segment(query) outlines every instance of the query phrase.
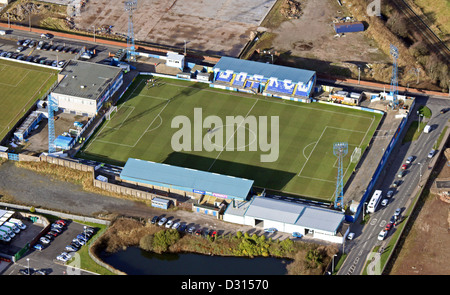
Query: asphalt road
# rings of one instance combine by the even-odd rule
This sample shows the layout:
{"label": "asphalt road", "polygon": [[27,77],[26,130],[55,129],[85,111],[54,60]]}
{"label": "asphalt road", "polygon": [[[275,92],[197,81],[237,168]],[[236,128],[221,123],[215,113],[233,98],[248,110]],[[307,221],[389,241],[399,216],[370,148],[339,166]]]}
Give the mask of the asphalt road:
{"label": "asphalt road", "polygon": [[[449,106],[449,100],[443,99],[436,99],[430,100],[422,99],[418,99],[414,112],[412,114],[408,124],[413,121],[418,120],[416,111],[420,104],[425,104],[432,110],[432,116],[428,123],[437,127],[429,133],[422,133],[417,140],[412,143],[408,143],[402,144],[400,139],[377,183],[374,189],[381,189],[384,196],[394,181],[398,179],[397,174],[408,157],[412,155],[416,157],[413,162],[407,170],[407,174],[402,178],[403,182],[397,189],[394,195],[386,207],[379,205],[377,211],[370,216],[369,223],[363,227],[360,223],[362,214],[356,222],[352,224],[350,231],[355,233],[355,238],[351,241],[347,241],[344,245],[345,251],[348,255],[338,274],[343,275],[358,275],[362,273],[364,265],[368,259],[376,259],[377,257],[371,252],[373,247],[380,245],[383,249],[387,244],[394,231],[397,230],[395,227],[391,230],[385,240],[380,241],[376,238],[380,232],[387,224],[397,208],[402,208],[402,214],[411,204],[412,199],[417,194],[419,182],[422,180],[421,175],[424,175],[431,161],[435,161],[436,157],[429,159],[427,156],[440,134],[443,130],[446,123],[450,118],[450,111],[445,114],[440,114],[440,109]],[[380,270],[377,263],[373,263],[374,270],[374,274],[379,274]],[[402,135],[403,136],[408,128],[407,125]]]}

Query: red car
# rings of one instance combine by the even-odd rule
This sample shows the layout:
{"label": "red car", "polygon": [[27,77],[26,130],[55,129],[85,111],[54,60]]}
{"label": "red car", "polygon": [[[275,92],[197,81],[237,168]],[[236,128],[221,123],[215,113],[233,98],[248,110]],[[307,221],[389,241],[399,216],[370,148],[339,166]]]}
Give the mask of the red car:
{"label": "red car", "polygon": [[383,230],[388,231],[392,228],[392,223],[388,223],[385,228],[385,229]]}
{"label": "red car", "polygon": [[56,221],[55,222],[55,223],[60,224],[64,226],[68,225],[67,224],[67,222],[65,220],[61,219]]}
{"label": "red car", "polygon": [[403,164],[401,168],[402,170],[406,170],[408,168],[408,164]]}

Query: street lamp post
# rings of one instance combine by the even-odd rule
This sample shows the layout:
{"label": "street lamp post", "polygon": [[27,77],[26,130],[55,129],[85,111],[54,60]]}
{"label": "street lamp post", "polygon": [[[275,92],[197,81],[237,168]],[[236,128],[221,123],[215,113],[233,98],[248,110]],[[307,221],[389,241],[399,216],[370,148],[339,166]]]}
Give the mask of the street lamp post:
{"label": "street lamp post", "polygon": [[30,269],[29,262],[29,258],[26,258],[28,266],[28,275],[30,275]]}
{"label": "street lamp post", "polygon": [[94,36],[93,34],[94,40],[94,44],[96,41],[96,34],[95,25],[92,25],[93,29],[93,32]]}

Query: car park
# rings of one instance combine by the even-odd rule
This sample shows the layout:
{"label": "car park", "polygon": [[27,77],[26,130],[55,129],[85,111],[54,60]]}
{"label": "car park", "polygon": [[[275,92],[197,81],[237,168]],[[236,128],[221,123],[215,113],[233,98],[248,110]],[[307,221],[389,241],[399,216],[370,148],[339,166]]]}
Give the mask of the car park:
{"label": "car park", "polygon": [[267,228],[263,230],[268,233],[273,233],[277,232],[277,229],[275,228]]}
{"label": "car park", "polygon": [[379,234],[378,236],[378,240],[382,240],[381,241],[385,239],[387,235],[388,232],[383,229]]}
{"label": "car park", "polygon": [[430,159],[433,158],[434,154],[435,156],[436,150],[434,149],[432,149],[429,153],[427,157]]}
{"label": "car park", "polygon": [[163,217],[159,220],[158,225],[161,226],[162,226],[167,222],[167,218]]}
{"label": "car park", "polygon": [[389,201],[389,199],[385,198],[387,199],[383,199],[381,202],[382,207],[383,206],[387,206],[387,205]]}

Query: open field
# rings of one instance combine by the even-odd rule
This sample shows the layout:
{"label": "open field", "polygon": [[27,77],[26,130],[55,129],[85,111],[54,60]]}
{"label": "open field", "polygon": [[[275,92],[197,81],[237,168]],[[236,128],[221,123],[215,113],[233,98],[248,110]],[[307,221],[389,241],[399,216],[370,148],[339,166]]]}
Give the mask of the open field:
{"label": "open field", "polygon": [[[158,78],[155,87],[148,87],[145,82],[148,76],[139,76],[129,88],[117,105],[118,111],[111,115],[111,120],[104,122],[83,148],[77,156],[123,165],[130,157],[251,179],[255,180],[256,186],[326,201],[333,200],[337,173],[337,159],[333,153],[333,142],[348,142],[348,153],[344,160],[345,179],[349,178],[355,164],[350,164],[350,155],[356,147],[362,147],[363,152],[369,142],[382,116],[371,113],[315,103],[311,104],[294,103],[278,99],[209,88],[207,84]],[[172,142],[183,126],[174,124],[181,116],[192,123],[189,128],[190,136],[176,142],[188,143],[183,150],[178,149]],[[256,132],[247,124],[227,124],[227,116],[248,118],[255,117],[260,125]],[[210,130],[202,125],[209,116],[218,116],[220,121]],[[264,162],[262,156],[278,151],[278,156],[274,161]],[[267,143],[273,144],[270,149],[264,149],[260,142],[264,134],[267,134]],[[244,130],[246,142],[239,144],[237,135]],[[267,129],[261,122],[261,117],[267,118]],[[258,145],[255,151],[251,150],[252,144]],[[273,117],[278,117],[278,125]],[[275,137],[278,129],[278,141]],[[228,132],[230,126],[232,131]]]}
{"label": "open field", "polygon": [[33,104],[45,94],[57,79],[57,71],[30,65],[10,61],[0,60],[0,78],[1,94],[0,98],[2,105],[0,109],[0,139],[2,139],[8,132],[26,112]]}

